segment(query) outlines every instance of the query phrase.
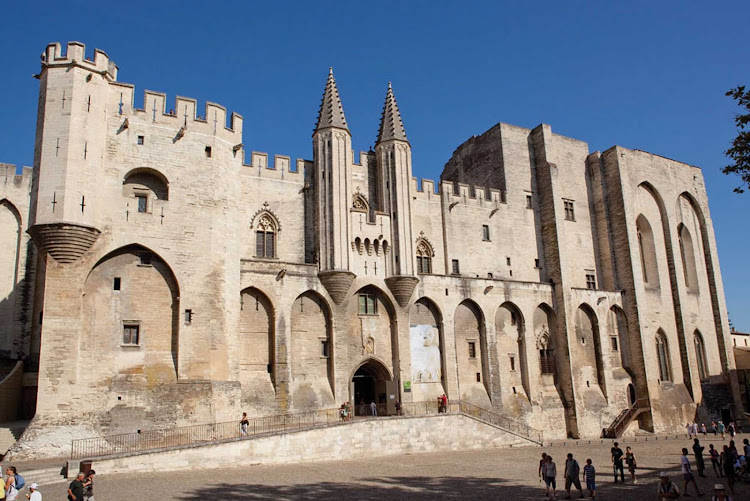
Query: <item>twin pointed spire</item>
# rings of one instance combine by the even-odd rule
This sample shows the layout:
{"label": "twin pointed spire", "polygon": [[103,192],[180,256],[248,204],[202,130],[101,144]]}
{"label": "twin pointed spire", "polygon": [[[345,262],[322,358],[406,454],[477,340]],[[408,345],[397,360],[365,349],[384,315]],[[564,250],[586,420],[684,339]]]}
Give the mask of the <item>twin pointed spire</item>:
{"label": "twin pointed spire", "polygon": [[[320,107],[315,131],[327,128],[337,128],[349,131],[338,90],[336,84],[332,68],[330,68],[326,85]],[[408,141],[395,97],[393,93],[392,86],[389,81],[376,144],[385,141],[393,140]]]}
{"label": "twin pointed spire", "polygon": [[315,130],[320,130],[326,128],[333,127],[348,130],[348,127],[341,101],[333,73],[333,69],[330,67],[328,77],[318,116],[317,124]]}
{"label": "twin pointed spire", "polygon": [[387,93],[383,110],[378,134],[377,143],[390,140],[395,140],[408,141],[395,97],[393,92],[391,83],[389,81]]}

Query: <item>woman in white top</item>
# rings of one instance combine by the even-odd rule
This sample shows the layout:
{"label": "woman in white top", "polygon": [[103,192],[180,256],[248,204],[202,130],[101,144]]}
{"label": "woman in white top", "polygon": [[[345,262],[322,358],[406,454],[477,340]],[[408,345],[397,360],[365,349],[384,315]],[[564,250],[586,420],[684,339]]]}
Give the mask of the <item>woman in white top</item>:
{"label": "woman in white top", "polygon": [[17,471],[15,467],[11,466],[6,469],[6,473],[7,477],[5,483],[6,497],[6,501],[14,501],[18,495],[19,491],[15,486],[15,475]]}

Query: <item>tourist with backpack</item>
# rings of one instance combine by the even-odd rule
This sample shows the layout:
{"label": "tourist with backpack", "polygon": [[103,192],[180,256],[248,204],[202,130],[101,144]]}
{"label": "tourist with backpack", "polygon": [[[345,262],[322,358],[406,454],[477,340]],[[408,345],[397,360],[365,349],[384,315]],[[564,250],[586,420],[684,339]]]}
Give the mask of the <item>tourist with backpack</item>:
{"label": "tourist with backpack", "polygon": [[17,473],[16,467],[11,466],[6,469],[7,478],[5,483],[6,497],[6,501],[14,501],[17,497],[20,491],[25,485],[25,481],[21,475]]}
{"label": "tourist with backpack", "polygon": [[565,469],[564,473],[565,477],[565,488],[567,495],[567,499],[571,499],[570,489],[573,484],[578,490],[581,498],[585,497],[582,490],[579,478],[580,471],[580,467],[577,461],[573,457],[573,453],[568,453],[566,462],[565,463]]}

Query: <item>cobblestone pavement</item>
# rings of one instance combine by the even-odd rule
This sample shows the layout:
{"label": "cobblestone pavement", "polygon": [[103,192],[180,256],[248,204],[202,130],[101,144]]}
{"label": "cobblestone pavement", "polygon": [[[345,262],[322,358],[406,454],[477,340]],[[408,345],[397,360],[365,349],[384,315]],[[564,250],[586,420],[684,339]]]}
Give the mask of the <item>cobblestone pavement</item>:
{"label": "cobblestone pavement", "polygon": [[[656,499],[655,491],[659,472],[666,469],[684,493],[679,466],[680,450],[693,444],[687,438],[644,442],[642,438],[636,443],[623,439],[620,446],[632,445],[638,464],[638,485],[613,483],[610,456],[611,443],[597,440],[591,445],[555,445],[543,448],[533,447],[406,455],[347,461],[323,462],[270,466],[260,465],[242,468],[203,469],[184,472],[102,476],[96,480],[96,498],[101,501],[121,501],[137,499],[198,501],[207,499],[228,500],[274,499],[279,500],[337,499],[394,500],[477,499],[485,500],[528,499],[540,500],[544,498],[542,485],[537,478],[538,461],[542,451],[552,454],[558,466],[558,478],[562,477],[566,453],[572,452],[582,467],[587,457],[591,458],[597,470],[598,499],[613,500]],[[714,485],[719,480],[710,469],[706,478],[696,478],[708,501]],[[65,485],[56,484],[43,489],[45,499],[64,499]],[[738,484],[734,501],[750,500],[750,484]],[[723,441],[710,439],[701,442],[707,448],[710,442],[720,449]],[[564,486],[558,485],[558,499],[565,499]],[[737,445],[747,435],[738,435]]]}

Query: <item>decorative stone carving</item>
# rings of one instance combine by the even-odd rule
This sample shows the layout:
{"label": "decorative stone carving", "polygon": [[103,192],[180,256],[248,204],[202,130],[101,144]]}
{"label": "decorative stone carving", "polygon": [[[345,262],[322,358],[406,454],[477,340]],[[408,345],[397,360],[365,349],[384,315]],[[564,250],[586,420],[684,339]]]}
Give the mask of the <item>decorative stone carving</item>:
{"label": "decorative stone carving", "polygon": [[330,270],[328,271],[321,271],[319,274],[319,279],[324,286],[335,303],[340,304],[346,296],[356,276],[354,273],[344,270]]}
{"label": "decorative stone carving", "polygon": [[393,294],[398,303],[402,307],[406,307],[419,280],[417,277],[408,275],[399,275],[386,278],[385,280],[386,284]]}
{"label": "decorative stone carving", "polygon": [[364,350],[365,354],[370,355],[374,355],[375,351],[375,341],[373,337],[372,336],[368,336],[365,340],[364,346]]}
{"label": "decorative stone carving", "polygon": [[75,262],[83,256],[91,247],[97,239],[101,232],[97,228],[66,223],[36,225],[27,230],[42,253],[47,253],[56,261],[63,264]]}

